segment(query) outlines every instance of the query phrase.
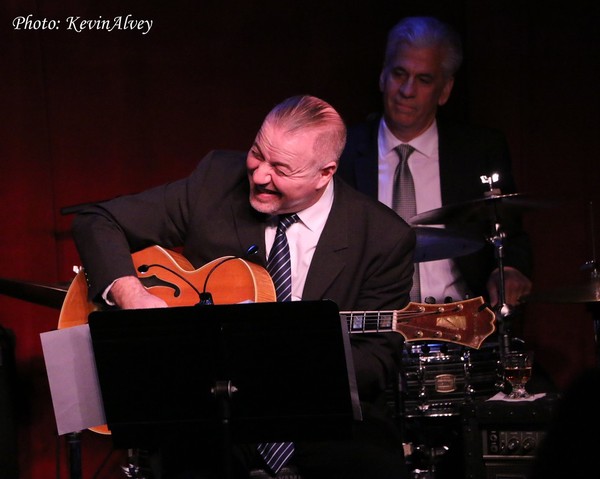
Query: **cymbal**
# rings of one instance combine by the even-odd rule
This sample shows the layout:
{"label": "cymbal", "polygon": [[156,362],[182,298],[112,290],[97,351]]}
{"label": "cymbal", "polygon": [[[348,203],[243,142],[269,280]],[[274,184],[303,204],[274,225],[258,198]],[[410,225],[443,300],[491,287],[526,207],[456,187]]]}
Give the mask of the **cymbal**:
{"label": "cymbal", "polygon": [[534,292],[523,298],[523,301],[530,302],[565,303],[587,303],[600,302],[600,280],[596,279],[585,284],[570,286],[549,291]]}
{"label": "cymbal", "polygon": [[469,254],[479,250],[484,246],[485,242],[482,238],[464,234],[443,228],[420,226],[414,226],[412,230],[415,230],[417,239],[413,262],[417,263],[457,257]]}
{"label": "cymbal", "polygon": [[57,309],[61,309],[65,297],[68,290],[68,285],[56,284],[50,284],[36,283],[12,279],[0,278],[0,293],[37,304],[50,307]]}
{"label": "cymbal", "polygon": [[410,218],[409,223],[415,225],[449,224],[463,222],[478,222],[484,220],[494,220],[498,217],[508,213],[512,213],[534,207],[540,207],[548,204],[540,200],[533,200],[520,193],[512,193],[514,194],[492,195],[469,201],[454,204],[446,205],[436,209],[424,212]]}

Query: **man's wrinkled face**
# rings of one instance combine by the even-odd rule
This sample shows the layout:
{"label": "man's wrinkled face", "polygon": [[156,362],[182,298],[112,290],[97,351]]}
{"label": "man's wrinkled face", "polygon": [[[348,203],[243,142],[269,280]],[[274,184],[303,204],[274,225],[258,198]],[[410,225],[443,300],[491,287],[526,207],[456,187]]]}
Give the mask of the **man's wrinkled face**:
{"label": "man's wrinkled face", "polygon": [[250,185],[250,202],[253,208],[260,212],[275,215],[300,211],[316,203],[320,197],[336,169],[335,162],[324,163],[322,158],[315,157],[315,141],[321,130],[312,128],[290,133],[266,119],[258,134],[252,147],[248,153],[246,163]]}
{"label": "man's wrinkled face", "polygon": [[429,127],[435,118],[438,106],[444,105],[448,101],[454,82],[453,77],[446,77],[442,68],[443,53],[439,48],[431,47],[418,48],[407,44],[401,44],[396,51],[394,58],[383,70],[380,76],[380,89],[383,93],[384,109],[384,116],[388,126],[395,136],[404,141],[408,141],[417,136]]}

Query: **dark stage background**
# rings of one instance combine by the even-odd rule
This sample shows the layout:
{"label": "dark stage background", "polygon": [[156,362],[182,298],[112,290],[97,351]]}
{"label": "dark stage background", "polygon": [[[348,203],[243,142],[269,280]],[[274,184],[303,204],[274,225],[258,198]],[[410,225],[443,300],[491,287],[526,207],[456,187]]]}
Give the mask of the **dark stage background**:
{"label": "dark stage background", "polygon": [[[598,2],[572,1],[558,9],[537,2],[477,0],[402,2],[309,0],[304,2],[87,0],[3,0],[0,11],[0,277],[55,284],[70,281],[79,262],[70,234],[71,215],[60,214],[63,208],[133,192],[188,174],[205,153],[214,148],[247,149],[265,114],[284,97],[306,92],[329,100],[351,124],[379,108],[378,77],[387,30],[405,14],[435,14],[455,24],[465,39],[466,61],[445,114],[503,129],[509,138],[520,192],[560,201],[556,206],[527,212],[526,219],[536,253],[535,289],[542,291],[578,283],[590,274],[580,268],[593,258],[599,232],[599,90],[600,54]],[[68,477],[64,436],[58,439],[38,334],[57,328],[58,309],[0,294],[0,324],[15,335],[16,379],[7,379],[2,393],[16,396],[16,411],[3,411],[0,434],[11,448],[10,429],[16,428],[20,478]],[[594,316],[586,304],[529,303],[521,334],[534,346],[540,362],[562,389],[583,369],[595,363]],[[122,452],[110,454],[111,438],[87,431],[82,434],[84,477],[121,477]],[[67,16],[95,19],[130,15],[155,22],[147,35],[137,31],[66,31]],[[31,14],[33,20],[61,20],[60,30],[14,30],[13,18]]]}

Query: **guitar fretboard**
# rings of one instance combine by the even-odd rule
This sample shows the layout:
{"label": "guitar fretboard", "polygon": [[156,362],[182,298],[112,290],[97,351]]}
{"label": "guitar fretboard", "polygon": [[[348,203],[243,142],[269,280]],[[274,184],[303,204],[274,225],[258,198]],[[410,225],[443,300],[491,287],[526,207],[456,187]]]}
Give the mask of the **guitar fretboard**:
{"label": "guitar fretboard", "polygon": [[350,333],[357,332],[386,332],[395,331],[394,326],[396,319],[396,311],[380,311],[378,312],[341,312],[340,316],[345,319]]}

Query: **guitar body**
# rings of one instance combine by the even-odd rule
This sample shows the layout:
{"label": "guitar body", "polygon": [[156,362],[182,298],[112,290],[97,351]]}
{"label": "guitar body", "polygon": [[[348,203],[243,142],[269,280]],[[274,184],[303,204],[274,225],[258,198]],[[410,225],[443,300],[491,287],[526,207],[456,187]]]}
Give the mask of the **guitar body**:
{"label": "guitar body", "polygon": [[[181,254],[158,246],[153,246],[132,254],[138,277],[147,290],[162,299],[171,307],[197,305],[200,301],[200,296],[206,281],[206,291],[211,293],[214,304],[233,304],[245,302],[267,302],[276,301],[276,293],[270,276],[266,270],[259,265],[234,257],[224,257],[214,260],[196,270]],[[102,307],[88,300],[88,290],[84,271],[80,270],[72,282],[66,294],[59,316],[58,330],[88,323],[89,313],[98,310]],[[104,425],[89,429],[100,434],[110,434],[108,427]]]}
{"label": "guitar body", "polygon": [[[200,301],[200,293],[209,274],[206,290],[212,294],[214,304],[233,304],[245,302],[261,302],[276,301],[276,293],[270,276],[266,270],[259,265],[234,257],[224,257],[214,260],[196,270],[181,254],[157,246],[153,246],[132,254],[132,258],[137,271],[137,276],[148,291],[164,300],[171,307],[197,305]],[[66,294],[59,316],[58,329],[85,324],[90,313],[101,307],[87,299],[88,290],[84,272],[80,270],[71,284]]]}

